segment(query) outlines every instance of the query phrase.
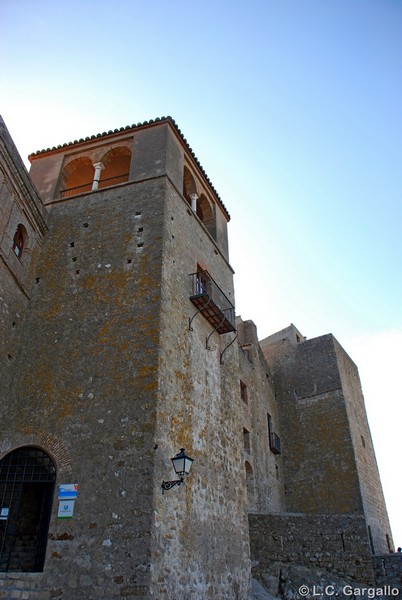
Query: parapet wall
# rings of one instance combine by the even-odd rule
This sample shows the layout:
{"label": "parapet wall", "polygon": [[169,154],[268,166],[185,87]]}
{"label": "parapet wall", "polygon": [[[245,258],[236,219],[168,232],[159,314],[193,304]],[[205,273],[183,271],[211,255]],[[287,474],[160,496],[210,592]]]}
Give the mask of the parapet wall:
{"label": "parapet wall", "polygon": [[[249,514],[251,556],[253,567],[253,577],[262,582],[273,573],[273,567],[279,564],[305,567],[321,572],[325,571],[340,578],[370,585],[374,585],[374,576],[367,529],[363,516],[355,515],[309,515],[301,514],[267,515]],[[306,582],[306,584],[316,585],[316,581]]]}
{"label": "parapet wall", "polygon": [[387,585],[396,588],[400,590],[400,595],[402,595],[402,553],[389,553],[391,554],[381,555],[373,557],[373,564],[377,585],[384,587]]}

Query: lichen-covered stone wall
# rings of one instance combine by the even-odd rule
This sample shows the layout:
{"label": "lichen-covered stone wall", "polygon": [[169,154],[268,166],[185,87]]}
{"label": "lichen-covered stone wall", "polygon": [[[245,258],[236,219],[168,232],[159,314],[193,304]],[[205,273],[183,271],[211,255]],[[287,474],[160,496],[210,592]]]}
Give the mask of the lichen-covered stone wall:
{"label": "lichen-covered stone wall", "polygon": [[[57,485],[64,483],[78,483],[78,495],[72,520],[57,519],[58,499],[54,498],[43,574],[1,574],[2,587],[17,598],[18,589],[28,600],[72,598],[79,600],[142,597],[243,600],[251,594],[248,532],[242,447],[237,346],[233,343],[221,363],[221,353],[236,334],[218,335],[200,313],[189,331],[189,319],[197,310],[190,301],[190,275],[202,263],[234,304],[233,271],[221,249],[189,206],[176,184],[183,167],[183,149],[165,126],[153,129],[150,141],[143,132],[135,138],[137,163],[132,165],[133,182],[66,198],[50,198],[55,188],[42,164],[49,164],[52,177],[57,178],[63,162],[48,154],[35,160],[35,172],[48,196],[49,232],[31,279],[31,291],[11,387],[1,399],[0,459],[11,450],[22,445],[37,445],[50,455],[57,467]],[[194,469],[186,484],[162,494],[161,481],[175,478],[170,459],[183,446],[194,459]]]}
{"label": "lichen-covered stone wall", "polygon": [[195,462],[185,485],[155,496],[154,578],[156,594],[172,600],[189,598],[241,600],[250,596],[250,567],[248,553],[248,536],[245,506],[245,481],[242,462],[241,403],[238,391],[238,363],[237,348],[234,343],[220,360],[221,351],[234,339],[234,333],[219,335],[213,332],[213,327],[189,300],[191,290],[189,274],[196,272],[198,263],[208,271],[230,300],[234,302],[233,271],[199,220],[173,186],[168,186],[165,220],[161,312],[159,402],[157,419],[158,461],[155,471],[155,490],[162,480],[173,476],[170,458],[183,446]]}
{"label": "lichen-covered stone wall", "polygon": [[[49,232],[37,271],[13,384],[8,400],[8,411],[2,415],[2,438],[8,440],[9,449],[33,440],[53,457],[59,469],[57,483],[78,483],[79,494],[73,520],[57,520],[57,499],[54,503],[42,587],[49,589],[60,587],[65,595],[76,598],[119,597],[124,589],[137,593],[146,590],[149,583],[154,459],[160,306],[160,292],[164,183],[158,182],[103,191],[53,205]],[[49,435],[67,449],[69,458],[67,471],[49,441]]]}

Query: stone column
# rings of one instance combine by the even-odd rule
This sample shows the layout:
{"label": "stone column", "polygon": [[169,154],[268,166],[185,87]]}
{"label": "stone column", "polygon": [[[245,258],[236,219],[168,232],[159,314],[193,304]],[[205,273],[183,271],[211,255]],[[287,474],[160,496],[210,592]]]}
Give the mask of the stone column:
{"label": "stone column", "polygon": [[101,161],[93,164],[93,166],[95,170],[93,182],[92,187],[92,191],[96,190],[98,189],[101,171],[105,168]]}
{"label": "stone column", "polygon": [[197,211],[197,203],[198,195],[197,193],[193,193],[191,194],[190,195],[191,203],[191,207],[194,213],[195,212]]}

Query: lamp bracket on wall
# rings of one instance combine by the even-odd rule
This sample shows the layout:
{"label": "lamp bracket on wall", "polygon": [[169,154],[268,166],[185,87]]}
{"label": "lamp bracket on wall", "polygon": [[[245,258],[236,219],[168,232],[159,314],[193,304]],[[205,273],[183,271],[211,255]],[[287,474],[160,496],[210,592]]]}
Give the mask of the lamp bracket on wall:
{"label": "lamp bracket on wall", "polygon": [[163,493],[167,490],[169,490],[175,486],[184,483],[184,478],[182,477],[181,479],[177,480],[167,481],[163,481],[162,484],[162,493]]}

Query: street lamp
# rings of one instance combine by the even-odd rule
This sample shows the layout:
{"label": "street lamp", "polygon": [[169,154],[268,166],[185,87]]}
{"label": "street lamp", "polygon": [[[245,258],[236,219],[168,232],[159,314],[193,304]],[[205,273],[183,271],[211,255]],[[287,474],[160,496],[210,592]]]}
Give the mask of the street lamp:
{"label": "street lamp", "polygon": [[181,479],[170,481],[162,481],[162,494],[166,490],[170,489],[176,485],[181,485],[184,481],[184,476],[189,474],[192,464],[194,459],[191,458],[185,454],[185,450],[183,447],[178,454],[177,454],[171,459],[176,473]]}

